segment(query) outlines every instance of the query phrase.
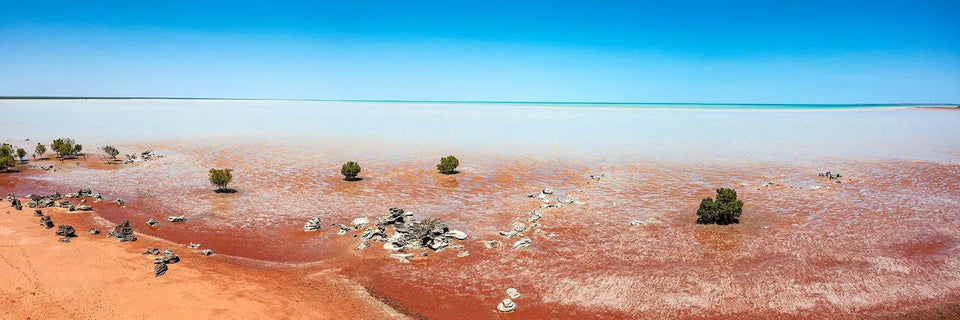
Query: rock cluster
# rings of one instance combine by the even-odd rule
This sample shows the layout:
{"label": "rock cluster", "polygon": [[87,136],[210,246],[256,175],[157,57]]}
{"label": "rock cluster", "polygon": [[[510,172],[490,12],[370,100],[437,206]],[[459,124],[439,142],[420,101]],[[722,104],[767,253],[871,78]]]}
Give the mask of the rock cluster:
{"label": "rock cluster", "polygon": [[55,233],[56,235],[64,237],[77,237],[75,228],[69,225],[59,225],[58,228]]}
{"label": "rock cluster", "polygon": [[509,288],[505,291],[508,298],[503,299],[497,306],[497,310],[501,312],[506,313],[512,312],[516,309],[516,305],[512,299],[517,299],[521,296],[518,290],[514,288]]}
{"label": "rock cluster", "polygon": [[8,198],[11,203],[11,207],[15,208],[17,210],[22,210],[22,206],[20,200],[14,197],[15,198],[10,199]]}
{"label": "rock cluster", "polygon": [[180,261],[179,256],[174,253],[171,248],[165,248],[162,252],[160,257],[154,259],[154,264],[174,264]]}
{"label": "rock cluster", "polygon": [[54,207],[58,205],[56,201],[62,198],[59,193],[55,193],[47,196],[34,195],[28,198],[32,200],[27,203],[28,207],[33,208],[41,208]]}
{"label": "rock cluster", "polygon": [[133,229],[130,225],[129,220],[124,220],[123,222],[115,227],[114,230],[108,232],[108,236],[116,239],[121,242],[136,241],[137,239],[134,235]]}
{"label": "rock cluster", "polygon": [[817,174],[822,177],[827,177],[831,180],[836,180],[842,178],[842,175],[838,173],[832,173],[829,171],[825,171],[827,172],[821,172]]}
{"label": "rock cluster", "polygon": [[[466,240],[467,234],[458,230],[450,230],[448,226],[443,220],[437,219],[416,220],[412,212],[406,212],[400,208],[390,208],[387,215],[377,218],[375,226],[369,226],[370,222],[368,218],[358,218],[353,221],[354,229],[361,229],[359,249],[364,249],[370,246],[370,241],[383,242],[383,248],[389,251],[398,252],[390,255],[402,262],[406,262],[415,256],[405,252],[417,250],[428,250],[439,251],[445,248],[463,249],[463,245],[451,243],[451,240]],[[393,228],[393,234],[388,236],[388,228]],[[345,226],[341,225],[341,232],[345,233]]]}
{"label": "rock cluster", "polygon": [[102,200],[102,196],[98,193],[93,192],[89,189],[82,189],[75,193],[69,193],[63,196],[65,198],[82,198],[89,197],[93,198],[100,199]]}

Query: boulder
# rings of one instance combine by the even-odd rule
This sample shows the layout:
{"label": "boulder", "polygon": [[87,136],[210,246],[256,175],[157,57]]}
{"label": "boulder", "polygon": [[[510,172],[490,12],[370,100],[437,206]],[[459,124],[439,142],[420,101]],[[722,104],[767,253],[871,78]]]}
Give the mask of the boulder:
{"label": "boulder", "polygon": [[516,309],[516,306],[514,302],[509,298],[504,298],[497,306],[497,310],[501,312],[507,313],[512,312]]}
{"label": "boulder", "polygon": [[35,210],[33,215],[36,217],[40,217],[44,216],[44,215],[41,210],[37,209]]}
{"label": "boulder", "polygon": [[41,217],[40,218],[40,225],[47,229],[53,228],[54,226],[54,224],[51,219],[50,216],[43,216]]}
{"label": "boulder", "polygon": [[168,216],[167,220],[170,222],[185,222],[186,220],[185,216],[181,215],[182,216]]}
{"label": "boulder", "polygon": [[522,239],[515,242],[513,246],[513,249],[521,249],[529,247],[533,241],[529,238],[522,238]]}
{"label": "boulder", "polygon": [[17,210],[22,210],[22,206],[20,200],[16,198],[13,198],[11,202],[11,207],[15,208]]}
{"label": "boulder", "polygon": [[179,262],[180,260],[179,256],[174,253],[171,248],[167,248],[163,250],[163,251],[160,257],[156,258],[154,261],[155,264],[173,264]]}
{"label": "boulder", "polygon": [[315,231],[321,229],[322,225],[319,217],[315,217],[306,222],[303,228],[305,232]]}
{"label": "boulder", "polygon": [[506,290],[506,294],[509,298],[514,299],[520,298],[521,295],[520,294],[517,289],[513,288],[509,288]]}
{"label": "boulder", "polygon": [[169,269],[166,263],[160,263],[155,265],[154,269],[155,277],[158,277],[165,274],[168,270]]}
{"label": "boulder", "polygon": [[69,225],[59,225],[58,228],[55,233],[56,235],[66,237],[76,237],[75,231],[76,232],[75,228]]}
{"label": "boulder", "polygon": [[117,225],[114,229],[108,232],[108,236],[116,239],[121,242],[134,241],[138,239],[134,236],[134,232],[128,220],[124,220],[121,224]]}

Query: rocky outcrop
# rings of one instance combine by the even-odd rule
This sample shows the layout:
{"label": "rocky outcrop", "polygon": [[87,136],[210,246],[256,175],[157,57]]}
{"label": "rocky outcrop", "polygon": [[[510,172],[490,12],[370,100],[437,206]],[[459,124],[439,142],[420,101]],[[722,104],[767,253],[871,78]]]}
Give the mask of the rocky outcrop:
{"label": "rocky outcrop", "polygon": [[108,236],[116,239],[121,242],[134,241],[138,239],[134,236],[134,232],[128,220],[124,220],[121,224],[116,226],[113,230],[108,232]]}
{"label": "rocky outcrop", "polygon": [[185,222],[186,220],[185,216],[181,215],[182,216],[168,216],[167,220],[170,222]]}
{"label": "rocky outcrop", "polygon": [[174,264],[179,262],[180,260],[179,256],[174,253],[171,248],[165,248],[162,253],[160,257],[156,258],[154,261],[155,264]]}
{"label": "rocky outcrop", "polygon": [[51,219],[50,216],[43,216],[41,217],[40,218],[40,225],[47,229],[53,228],[54,226],[54,224]]}
{"label": "rocky outcrop", "polygon": [[304,228],[303,228],[305,232],[315,231],[321,229],[322,225],[319,217],[316,217],[309,220],[304,224]]}
{"label": "rocky outcrop", "polygon": [[361,228],[370,223],[369,219],[365,217],[364,217],[353,219],[351,223],[354,229],[357,229]]}
{"label": "rocky outcrop", "polygon": [[64,237],[77,237],[75,228],[69,225],[59,225],[58,228],[55,233],[56,235]]}
{"label": "rocky outcrop", "polygon": [[[368,226],[369,219],[363,218],[355,219],[353,223],[357,229],[364,229],[359,237],[360,243],[357,248],[362,250],[370,247],[372,241],[383,242],[383,248],[388,251],[403,252],[422,250],[424,256],[427,250],[439,251],[445,248],[463,249],[463,245],[451,243],[450,240],[466,240],[467,234],[458,230],[450,230],[445,221],[438,219],[428,219],[421,221],[417,220],[411,212],[406,212],[400,208],[390,208],[387,215],[376,218],[376,224],[373,228]],[[415,255],[404,255],[392,256],[403,262]],[[388,236],[388,228],[393,228],[393,234]],[[341,233],[345,233],[344,226],[341,225]]]}

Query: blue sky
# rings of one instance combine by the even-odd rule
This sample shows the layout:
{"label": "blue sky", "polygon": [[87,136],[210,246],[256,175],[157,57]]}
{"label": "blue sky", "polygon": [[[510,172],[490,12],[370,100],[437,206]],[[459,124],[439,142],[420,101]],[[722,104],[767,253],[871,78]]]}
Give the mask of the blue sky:
{"label": "blue sky", "polygon": [[205,97],[335,99],[777,103],[845,103],[960,102],[960,1],[583,1],[344,1],[328,2],[166,1],[0,1],[0,95]]}

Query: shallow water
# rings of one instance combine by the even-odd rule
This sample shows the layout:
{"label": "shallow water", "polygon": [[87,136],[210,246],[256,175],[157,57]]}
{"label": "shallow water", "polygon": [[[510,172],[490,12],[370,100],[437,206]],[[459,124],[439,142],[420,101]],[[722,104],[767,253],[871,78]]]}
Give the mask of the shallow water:
{"label": "shallow water", "polygon": [[954,139],[955,128],[960,127],[960,112],[891,106],[827,106],[820,108],[787,105],[752,108],[748,105],[599,105],[476,103],[345,102],[327,101],[189,100],[0,100],[0,108],[7,116],[0,124],[0,136],[21,146],[27,138],[46,142],[61,136],[72,137],[91,146],[205,138],[226,138],[230,141],[271,140],[287,145],[336,148],[379,153],[384,156],[411,156],[433,152],[498,154],[503,155],[589,158],[602,162],[612,157],[630,160],[662,160],[709,163],[721,160],[773,162],[801,162],[827,158],[957,160],[960,139]]}

